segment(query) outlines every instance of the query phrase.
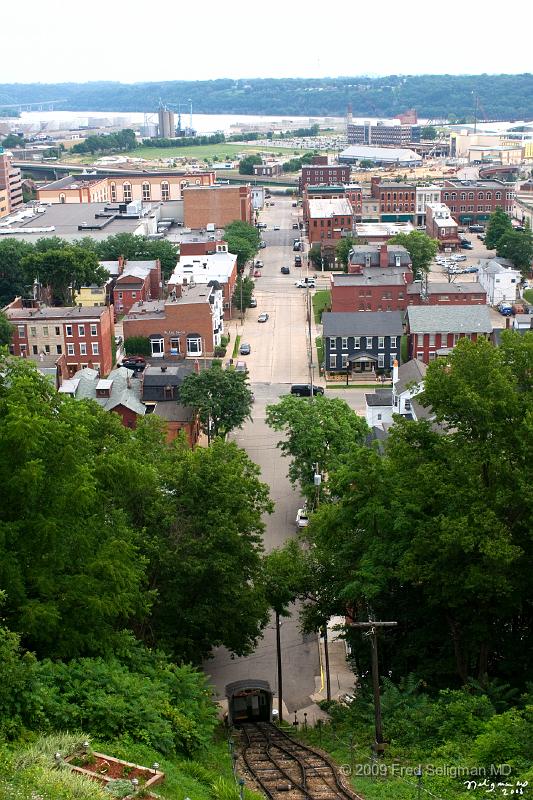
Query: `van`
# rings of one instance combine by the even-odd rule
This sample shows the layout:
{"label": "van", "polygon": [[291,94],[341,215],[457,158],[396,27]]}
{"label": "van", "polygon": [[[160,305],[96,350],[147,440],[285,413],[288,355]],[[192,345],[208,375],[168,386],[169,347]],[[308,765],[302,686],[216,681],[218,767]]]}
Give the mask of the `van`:
{"label": "van", "polygon": [[[293,384],[291,387],[290,393],[297,396],[302,397],[311,397],[311,384]],[[313,395],[323,395],[324,391],[323,387],[313,385]]]}

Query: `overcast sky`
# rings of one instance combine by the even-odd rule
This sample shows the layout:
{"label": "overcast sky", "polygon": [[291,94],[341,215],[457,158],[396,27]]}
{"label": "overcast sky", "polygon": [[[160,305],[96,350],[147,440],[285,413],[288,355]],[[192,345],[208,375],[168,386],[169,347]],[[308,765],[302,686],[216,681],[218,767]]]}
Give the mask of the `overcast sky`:
{"label": "overcast sky", "polygon": [[445,3],[402,3],[397,0],[352,0],[293,2],[286,0],[239,0],[191,2],[187,0],[131,0],[122,3],[111,0],[76,3],[65,0],[25,0],[23,4],[3,3],[0,18],[1,63],[0,82],[48,82],[108,80],[127,82],[169,80],[202,80],[218,78],[308,77],[438,73],[516,73],[533,71],[530,39],[533,28],[533,0],[517,0],[507,6],[501,3],[469,3],[464,0],[449,0]]}

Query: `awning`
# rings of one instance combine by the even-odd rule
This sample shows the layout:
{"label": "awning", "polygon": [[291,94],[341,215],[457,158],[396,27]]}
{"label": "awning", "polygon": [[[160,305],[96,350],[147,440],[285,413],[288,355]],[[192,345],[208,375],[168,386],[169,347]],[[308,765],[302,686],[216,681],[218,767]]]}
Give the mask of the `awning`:
{"label": "awning", "polygon": [[358,354],[355,354],[348,357],[348,361],[351,363],[359,363],[369,361],[377,362],[378,359],[370,353],[362,353]]}
{"label": "awning", "polygon": [[163,334],[159,333],[152,333],[154,334],[150,334],[148,338],[151,340],[159,340],[164,338]]}

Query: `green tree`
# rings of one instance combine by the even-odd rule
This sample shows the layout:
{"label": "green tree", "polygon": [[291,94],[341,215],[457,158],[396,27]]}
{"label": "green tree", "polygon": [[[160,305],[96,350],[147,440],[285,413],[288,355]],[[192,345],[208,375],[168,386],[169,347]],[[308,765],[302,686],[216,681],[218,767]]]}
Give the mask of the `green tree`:
{"label": "green tree", "polygon": [[511,220],[502,208],[498,208],[491,214],[487,228],[485,240],[485,246],[491,250],[497,248],[499,241],[505,233],[513,231]]}
{"label": "green tree", "polygon": [[427,140],[436,140],[438,136],[438,130],[433,126],[428,126],[422,127],[421,132],[421,138]]}
{"label": "green tree", "polygon": [[265,527],[261,516],[272,511],[267,486],[259,481],[259,469],[236,444],[216,439],[210,447],[191,450],[182,443],[166,452],[155,448],[149,438],[146,443],[150,454],[161,453],[161,462],[156,468],[163,477],[163,491],[153,508],[145,505],[146,521],[150,521],[143,545],[150,564],[149,573],[150,586],[157,591],[157,598],[145,632],[147,637],[163,646],[176,658],[197,663],[209,656],[212,646],[225,645],[231,652],[241,655],[251,651],[268,619],[268,606],[265,600],[261,574],[262,534]]}
{"label": "green tree", "polygon": [[42,252],[35,252],[25,257],[22,262],[22,266],[26,273],[28,280],[39,279],[40,283],[51,287],[54,299],[59,305],[73,305],[73,294],[83,286],[93,284],[102,285],[107,277],[106,271],[100,266],[96,255],[79,246],[70,245],[55,249],[46,249]]}
{"label": "green tree", "polygon": [[[232,301],[234,306],[241,311],[250,307],[253,294],[254,286],[255,284],[251,278],[239,275],[235,284],[234,292]],[[242,288],[242,294],[241,291],[241,286]]]}
{"label": "green tree", "polygon": [[347,271],[349,254],[352,247],[358,243],[358,239],[354,237],[347,237],[339,240],[335,248],[336,260],[342,264],[344,271]]}
{"label": "green tree", "polygon": [[498,242],[497,249],[497,255],[504,258],[511,260],[515,268],[521,271],[526,278],[531,271],[531,267],[533,260],[533,234],[528,225],[524,231],[509,231],[503,234]]}
{"label": "green tree", "polygon": [[375,162],[373,160],[369,159],[363,159],[359,162],[361,168],[366,169],[372,168],[375,166]]}
{"label": "green tree", "polygon": [[4,313],[0,310],[0,346],[8,345],[11,343],[13,331],[13,327],[11,323]]}
{"label": "green tree", "polygon": [[[316,464],[322,473],[330,473],[339,462],[349,443],[362,442],[368,430],[366,422],[351,409],[343,400],[336,398],[327,398],[319,394],[311,401],[291,395],[285,395],[278,404],[266,406],[266,422],[276,431],[285,433],[285,437],[277,445],[284,455],[291,458],[288,474],[292,484],[299,483],[302,493],[310,500],[315,497],[314,476]],[[327,488],[323,481],[321,488],[321,496],[327,495]]]}
{"label": "green tree", "polygon": [[252,154],[243,158],[239,163],[239,174],[246,175],[254,175],[254,165],[262,163],[262,159],[260,155],[256,154]]}
{"label": "green tree", "polygon": [[10,303],[16,296],[30,297],[30,287],[23,266],[23,259],[33,252],[34,248],[31,244],[6,237],[0,240],[0,307]]}
{"label": "green tree", "polygon": [[209,440],[219,436],[223,438],[233,430],[241,427],[250,416],[253,402],[253,396],[248,384],[248,379],[246,373],[239,373],[232,369],[224,370],[218,366],[214,366],[209,369],[187,375],[180,388],[180,402],[197,409],[202,427]]}
{"label": "green tree", "polygon": [[402,245],[406,248],[410,255],[415,279],[429,272],[431,263],[435,257],[438,251],[438,242],[430,237],[422,231],[411,231],[409,234],[401,233],[394,236],[389,240],[388,244],[397,244]]}
{"label": "green tree", "polygon": [[179,255],[179,247],[166,240],[150,240],[144,237],[128,233],[120,233],[103,240],[97,243],[95,251],[101,260],[117,260],[121,256],[128,260],[155,260],[159,259],[164,279],[168,280],[176,265]]}
{"label": "green tree", "polygon": [[118,443],[129,434],[116,415],[106,413],[94,402],[81,402],[62,397],[30,363],[9,357],[3,360],[0,372],[0,471],[3,501],[0,511],[0,584],[6,591],[5,618],[10,628],[20,634],[24,645],[42,655],[65,658],[108,651],[122,642],[122,632],[132,617],[142,618],[148,609],[150,596],[143,586],[145,563],[138,550],[138,532],[126,523],[116,485],[105,491],[99,476],[109,470]]}
{"label": "green tree", "polygon": [[244,269],[246,262],[253,258],[258,251],[261,237],[258,229],[254,226],[239,220],[237,220],[226,226],[224,236],[228,244],[228,251],[237,255],[237,263],[240,270]]}
{"label": "green tree", "polygon": [[322,266],[322,258],[321,247],[317,244],[313,244],[309,250],[308,255],[309,259],[313,265],[317,268]]}
{"label": "green tree", "polygon": [[23,147],[26,143],[24,137],[18,134],[10,133],[1,143],[2,147],[8,149],[12,148]]}

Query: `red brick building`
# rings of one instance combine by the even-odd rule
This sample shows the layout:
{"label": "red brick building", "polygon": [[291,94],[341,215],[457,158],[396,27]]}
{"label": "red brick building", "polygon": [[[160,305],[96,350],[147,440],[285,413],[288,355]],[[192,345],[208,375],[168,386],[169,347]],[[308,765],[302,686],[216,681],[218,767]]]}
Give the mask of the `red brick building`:
{"label": "red brick building", "polygon": [[466,337],[475,341],[478,337],[488,337],[492,332],[493,328],[488,307],[479,305],[459,305],[446,307],[424,306],[413,306],[409,307],[406,314],[409,352],[409,358],[416,358],[427,364],[432,360],[441,355],[446,355],[457,343],[460,338]]}
{"label": "red brick building", "polygon": [[162,295],[162,279],[161,266],[159,260],[151,261],[128,261],[119,259],[119,275],[115,282],[113,293],[113,299],[116,315],[127,314],[134,304],[140,301],[158,300]]}
{"label": "red brick building", "polygon": [[391,221],[391,216],[395,218],[406,218],[415,214],[416,210],[416,188],[415,184],[387,182],[381,182],[380,176],[373,176],[371,179],[371,196],[380,201],[380,206],[381,216],[383,221]]}
{"label": "red brick building", "polygon": [[373,244],[356,245],[351,248],[348,261],[348,272],[352,274],[361,273],[366,269],[386,271],[391,274],[394,272],[406,274],[406,282],[410,283],[412,279],[412,264],[410,254],[403,245]]}
{"label": "red brick building", "polygon": [[408,299],[408,305],[487,305],[487,295],[485,290],[478,281],[458,283],[450,282],[428,283],[427,288],[421,280],[409,285],[407,289]]}
{"label": "red brick building", "polygon": [[510,215],[512,214],[514,195],[514,187],[502,181],[496,180],[474,181],[465,181],[448,179],[444,181],[442,192],[442,201],[448,205],[451,213],[460,224],[468,224],[483,223],[487,221],[496,208],[501,208]]}
{"label": "red brick building", "polygon": [[302,192],[307,185],[335,185],[349,183],[351,169],[349,165],[345,164],[328,164],[321,163],[302,166],[301,176],[299,178],[299,191]]}
{"label": "red brick building", "polygon": [[331,311],[336,312],[370,311],[375,312],[404,310],[408,304],[408,279],[412,279],[412,272],[393,274],[377,270],[366,270],[362,273],[356,274],[331,274]]}
{"label": "red brick building", "polygon": [[174,360],[181,360],[185,358],[196,358],[213,355],[214,347],[221,344],[221,336],[224,332],[222,291],[217,283],[213,281],[213,285],[200,285],[190,286],[183,290],[182,296],[164,301],[142,301],[133,306],[123,321],[124,338],[142,337],[150,339],[151,357]]}
{"label": "red brick building", "polygon": [[345,199],[314,199],[308,201],[308,239],[311,246],[315,243],[323,244],[329,241],[341,239],[343,236],[352,235],[354,230],[354,216],[351,204]]}
{"label": "red brick building", "polygon": [[18,298],[3,310],[14,327],[14,331],[10,351],[13,355],[31,359],[41,366],[54,366],[60,356],[64,354],[69,377],[84,367],[91,367],[97,370],[105,377],[113,367],[112,343],[114,339],[114,325],[113,306],[83,307],[58,307],[24,308]]}
{"label": "red brick building", "polygon": [[209,224],[213,224],[218,228],[222,228],[234,221],[239,220],[253,224],[253,211],[250,185],[235,186],[223,185],[209,186],[188,187],[183,189],[184,225],[192,229],[199,229],[204,228]]}

